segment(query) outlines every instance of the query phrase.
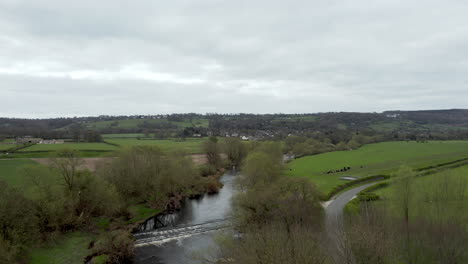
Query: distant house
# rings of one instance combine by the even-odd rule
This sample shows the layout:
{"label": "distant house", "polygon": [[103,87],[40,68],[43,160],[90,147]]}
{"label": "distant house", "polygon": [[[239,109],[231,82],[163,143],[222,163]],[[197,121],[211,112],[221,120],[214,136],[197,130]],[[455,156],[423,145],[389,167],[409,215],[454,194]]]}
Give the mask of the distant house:
{"label": "distant house", "polygon": [[249,140],[249,137],[245,136],[242,136],[241,139],[244,140]]}
{"label": "distant house", "polygon": [[64,144],[64,140],[58,140],[52,139],[54,140],[42,140],[38,143],[41,144]]}
{"label": "distant house", "polygon": [[30,137],[26,136],[28,137],[16,138],[16,143],[19,144],[28,144],[32,143],[35,144],[40,142],[44,140],[41,138],[36,138]]}
{"label": "distant house", "polygon": [[201,134],[193,134],[193,137],[201,137]]}

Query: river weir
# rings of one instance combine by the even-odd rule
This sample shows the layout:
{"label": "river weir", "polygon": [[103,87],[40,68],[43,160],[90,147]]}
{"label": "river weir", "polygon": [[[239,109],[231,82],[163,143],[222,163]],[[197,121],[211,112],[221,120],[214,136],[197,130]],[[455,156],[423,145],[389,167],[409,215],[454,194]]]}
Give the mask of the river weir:
{"label": "river weir", "polygon": [[[205,195],[201,199],[186,200],[181,210],[174,213],[153,217],[141,225],[138,232],[134,233],[136,241],[135,246],[136,253],[134,262],[140,264],[180,264],[197,263],[196,256],[216,249],[216,245],[214,239],[215,235],[222,230],[228,230],[231,226],[230,216],[231,212],[231,198],[235,192],[234,183],[235,173],[229,172],[222,176],[221,181],[224,185],[217,194]],[[213,255],[212,251],[209,255]]]}

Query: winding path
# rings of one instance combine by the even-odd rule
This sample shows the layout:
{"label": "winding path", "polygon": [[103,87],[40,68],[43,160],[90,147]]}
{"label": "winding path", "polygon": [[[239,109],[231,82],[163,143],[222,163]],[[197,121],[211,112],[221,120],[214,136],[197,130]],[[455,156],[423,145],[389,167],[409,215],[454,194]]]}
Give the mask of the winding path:
{"label": "winding path", "polygon": [[382,181],[374,181],[363,185],[361,185],[341,193],[337,195],[331,200],[323,205],[325,209],[326,217],[326,228],[327,234],[330,244],[330,252],[334,259],[336,263],[353,263],[352,259],[352,255],[349,251],[348,247],[346,247],[346,240],[344,236],[343,227],[343,211],[346,204],[352,200],[358,193],[367,188]]}

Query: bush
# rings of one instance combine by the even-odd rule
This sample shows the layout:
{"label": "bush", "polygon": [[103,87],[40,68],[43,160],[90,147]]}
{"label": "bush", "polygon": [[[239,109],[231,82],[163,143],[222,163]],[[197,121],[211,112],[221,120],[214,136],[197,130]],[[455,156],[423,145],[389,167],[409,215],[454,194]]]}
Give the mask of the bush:
{"label": "bush", "polygon": [[109,256],[105,254],[104,254],[93,258],[91,262],[93,264],[104,264],[108,263],[109,259]]}
{"label": "bush", "polygon": [[22,196],[22,194],[16,190],[11,188],[4,183],[0,181],[0,251],[10,252],[4,256],[14,257],[24,249],[28,245],[32,243],[39,238],[38,222],[36,215],[36,211],[32,202]]}
{"label": "bush", "polygon": [[200,165],[198,169],[201,176],[206,177],[206,176],[215,175],[217,171],[216,167],[212,165],[206,164],[204,165]]}
{"label": "bush", "polygon": [[361,201],[375,201],[380,199],[380,196],[374,193],[370,192],[362,192],[357,195],[360,202]]}
{"label": "bush", "polygon": [[19,253],[19,252],[18,248],[13,245],[9,242],[0,237],[0,264],[8,264],[17,263],[16,258]]}
{"label": "bush", "polygon": [[206,187],[206,191],[209,195],[210,194],[218,193],[220,188],[222,187],[222,184],[214,177],[208,177],[207,180]]}
{"label": "bush", "polygon": [[107,263],[131,263],[134,253],[134,241],[131,233],[127,231],[120,230],[116,230],[109,233],[106,233],[96,242],[94,251],[96,255],[107,255]]}

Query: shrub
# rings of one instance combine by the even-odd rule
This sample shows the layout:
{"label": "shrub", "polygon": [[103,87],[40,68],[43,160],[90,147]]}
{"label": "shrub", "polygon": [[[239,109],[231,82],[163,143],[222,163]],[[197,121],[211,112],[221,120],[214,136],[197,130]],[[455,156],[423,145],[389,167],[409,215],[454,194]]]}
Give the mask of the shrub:
{"label": "shrub", "polygon": [[358,197],[359,201],[375,201],[380,199],[380,196],[374,193],[370,192],[362,192],[358,194]]}
{"label": "shrub", "polygon": [[220,188],[222,187],[222,185],[216,178],[212,177],[208,177],[207,180],[206,187],[206,191],[209,195],[210,194],[218,193]]}
{"label": "shrub", "polygon": [[206,176],[215,175],[217,171],[216,167],[212,165],[206,164],[204,165],[199,166],[198,170],[199,170],[200,175],[206,177]]}
{"label": "shrub", "polygon": [[107,255],[107,262],[112,263],[131,263],[132,258],[134,254],[134,241],[132,236],[130,232],[121,230],[117,230],[109,233],[104,234],[96,243],[94,251],[96,255]]}
{"label": "shrub", "polygon": [[106,254],[102,254],[104,255],[100,255],[93,258],[91,262],[93,264],[104,264],[108,263],[109,260],[109,256]]}

